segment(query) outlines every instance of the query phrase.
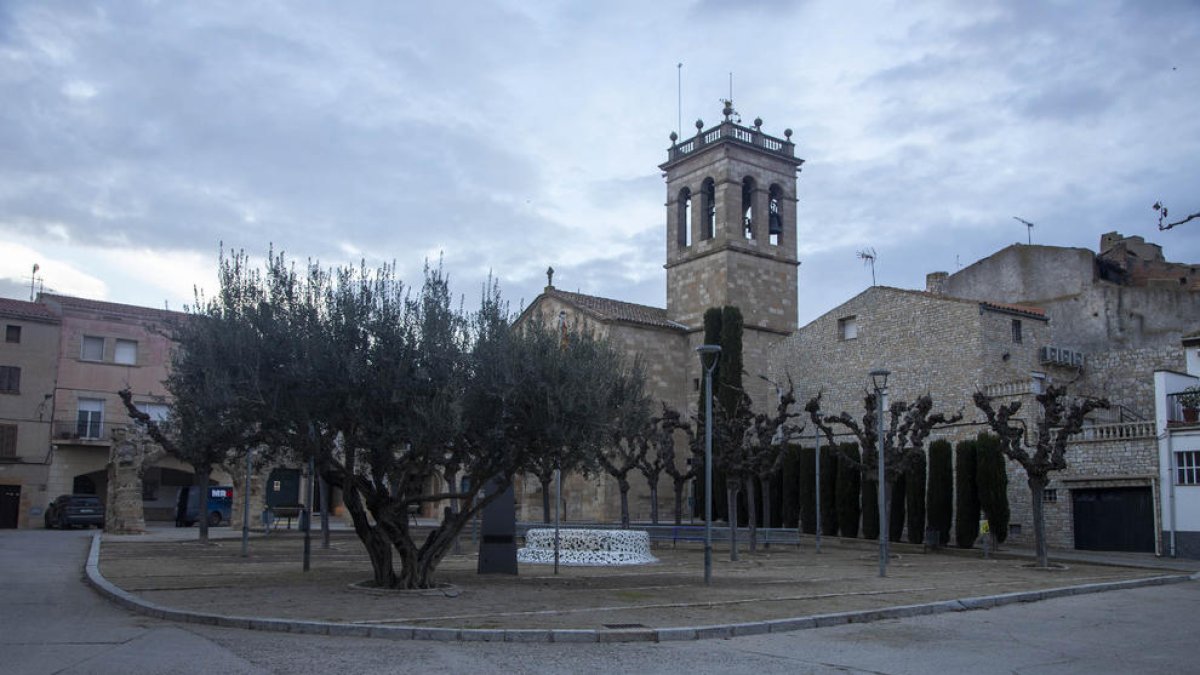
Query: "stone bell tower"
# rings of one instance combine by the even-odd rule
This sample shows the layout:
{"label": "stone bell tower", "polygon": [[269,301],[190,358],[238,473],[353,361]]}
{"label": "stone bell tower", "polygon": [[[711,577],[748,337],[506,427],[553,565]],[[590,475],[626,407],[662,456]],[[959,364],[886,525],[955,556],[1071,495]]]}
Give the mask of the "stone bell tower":
{"label": "stone bell tower", "polygon": [[668,160],[659,166],[665,173],[667,187],[666,254],[667,286],[667,317],[693,331],[703,329],[703,314],[708,308],[734,304],[742,310],[745,323],[744,341],[747,372],[752,378],[751,352],[795,331],[797,327],[796,175],[804,160],[796,158],[789,128],[782,139],[764,134],[760,118],[750,128],[738,124],[731,101],[725,101],[722,123],[708,129],[697,119],[695,136],[679,140],[672,132]]}

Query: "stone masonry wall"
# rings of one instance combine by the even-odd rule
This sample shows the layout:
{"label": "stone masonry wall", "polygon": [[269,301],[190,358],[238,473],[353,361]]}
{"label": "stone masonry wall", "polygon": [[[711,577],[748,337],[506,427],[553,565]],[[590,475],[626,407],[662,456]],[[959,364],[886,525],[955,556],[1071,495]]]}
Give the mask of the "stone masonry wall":
{"label": "stone masonry wall", "polygon": [[[1155,523],[1162,523],[1158,505],[1157,484],[1154,478],[1157,472],[1157,448],[1151,428],[1147,434],[1140,437],[1103,441],[1077,441],[1070,444],[1066,453],[1068,468],[1062,472],[1053,473],[1046,491],[1054,490],[1056,499],[1045,503],[1046,528],[1048,544],[1053,548],[1073,549],[1074,545],[1074,527],[1071,491],[1077,489],[1141,486],[1152,486],[1155,491]],[[1020,534],[1010,533],[1009,542],[1018,546],[1033,546],[1034,540],[1030,495],[1025,473],[1019,465],[1011,461],[1007,463],[1009,481],[1010,523],[1020,527]]]}

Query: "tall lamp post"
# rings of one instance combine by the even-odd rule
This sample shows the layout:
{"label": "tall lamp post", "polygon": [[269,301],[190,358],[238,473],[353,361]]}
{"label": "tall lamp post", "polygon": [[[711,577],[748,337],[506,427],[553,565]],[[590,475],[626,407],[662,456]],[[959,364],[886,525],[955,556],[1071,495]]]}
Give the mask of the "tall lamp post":
{"label": "tall lamp post", "polygon": [[706,394],[705,399],[705,532],[704,555],[704,580],[706,584],[711,584],[712,558],[712,373],[717,363],[717,358],[721,352],[720,345],[700,345],[696,350],[700,356],[701,366],[705,373]]}
{"label": "tall lamp post", "polygon": [[885,409],[884,402],[887,391],[887,381],[890,374],[887,370],[880,369],[871,371],[870,375],[876,398],[876,406],[877,424],[876,428],[877,444],[877,487],[879,522],[879,577],[886,577],[889,551],[888,540],[888,534],[890,529],[887,512],[886,480],[885,475],[884,428],[883,418]]}

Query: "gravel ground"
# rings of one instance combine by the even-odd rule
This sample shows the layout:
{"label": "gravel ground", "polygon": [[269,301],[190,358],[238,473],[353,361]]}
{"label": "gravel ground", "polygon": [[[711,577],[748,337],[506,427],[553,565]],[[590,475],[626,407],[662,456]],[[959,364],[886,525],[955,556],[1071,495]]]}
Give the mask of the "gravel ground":
{"label": "gravel ground", "polygon": [[777,545],[753,555],[743,550],[741,562],[729,562],[727,548],[714,552],[713,584],[702,584],[703,552],[695,545],[655,548],[661,564],[623,568],[563,567],[556,577],[549,566],[523,565],[520,576],[477,575],[475,554],[449,556],[438,569],[438,580],[451,586],[441,591],[381,592],[351,587],[370,578],[370,566],[361,546],[352,533],[336,532],[327,551],[314,536],[311,571],[301,571],[302,538],[295,532],[253,538],[250,558],[241,558],[238,539],[217,539],[205,545],[194,540],[144,541],[129,537],[104,537],[100,570],[113,583],[149,601],[176,608],[221,614],[350,622],[472,628],[560,628],[663,627],[756,621],[1163,575],[1165,571],[1072,562],[1060,570],[1033,569],[1027,559],[998,556],[985,561],[978,551],[922,553],[920,548],[894,544],[888,578],[879,579],[876,552],[870,542],[827,539],[820,555],[813,552],[810,541],[801,548]]}

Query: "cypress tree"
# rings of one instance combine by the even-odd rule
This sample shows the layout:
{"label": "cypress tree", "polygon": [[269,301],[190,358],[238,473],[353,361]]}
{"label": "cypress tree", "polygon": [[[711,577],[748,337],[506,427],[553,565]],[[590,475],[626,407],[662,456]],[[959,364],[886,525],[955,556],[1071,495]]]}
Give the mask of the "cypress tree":
{"label": "cypress tree", "polygon": [[847,456],[857,461],[861,458],[857,443],[846,443],[841,445],[837,470],[837,486],[836,491],[838,524],[840,536],[854,538],[859,535],[860,515],[860,474],[858,469],[848,460]]}
{"label": "cypress tree", "polygon": [[[713,466],[713,520],[725,519],[726,515],[726,494],[724,476],[717,466]],[[707,310],[704,315],[704,344],[720,345],[721,335],[721,309],[713,307]],[[705,373],[702,367],[699,377],[697,417],[697,433],[703,435],[705,431],[705,423],[706,407],[705,402],[706,390]],[[705,502],[703,473],[701,473],[698,480],[694,482],[696,498],[694,507],[695,515],[703,519]],[[719,388],[719,373],[721,363],[719,359],[712,372],[712,382],[714,397]],[[718,408],[714,402],[714,409]]]}
{"label": "cypress tree", "polygon": [[799,459],[799,514],[801,531],[806,534],[815,534],[816,530],[815,473],[815,450],[811,447],[805,447],[800,450]]}
{"label": "cypress tree", "polygon": [[823,535],[837,536],[839,529],[837,509],[837,476],[838,466],[836,446],[823,446],[821,451],[821,530]]}
{"label": "cypress tree", "polygon": [[952,523],[953,501],[953,479],[952,446],[947,440],[936,440],[929,445],[929,463],[927,497],[927,515],[929,527],[938,531],[940,545],[949,545]]}
{"label": "cypress tree", "polygon": [[873,540],[879,537],[879,526],[877,494],[878,485],[877,481],[861,479],[862,528],[862,538]]}
{"label": "cypress tree", "polygon": [[923,544],[926,514],[925,504],[926,496],[926,455],[922,452],[917,460],[913,461],[906,470],[906,497],[908,541],[914,544]]}
{"label": "cypress tree", "polygon": [[980,507],[976,485],[976,440],[960,441],[955,448],[955,533],[956,545],[961,548],[972,548],[978,535]]}
{"label": "cypress tree", "polygon": [[781,522],[783,528],[797,528],[799,523],[800,503],[800,450],[794,446],[789,446],[785,451],[781,469],[782,473],[782,484],[780,490],[782,505],[782,515]]}
{"label": "cypress tree", "polygon": [[890,541],[897,542],[902,540],[906,516],[906,478],[905,474],[900,474],[893,483],[888,515],[889,521],[888,537]]}
{"label": "cypress tree", "polygon": [[979,505],[989,522],[989,527],[997,543],[1002,543],[1006,540],[1010,515],[1007,491],[1008,482],[1004,457],[1000,449],[1000,437],[982,432],[977,438],[976,477]]}
{"label": "cypress tree", "polygon": [[742,345],[743,317],[739,309],[734,306],[726,306],[721,310],[720,323],[720,344],[722,348],[719,361],[719,373],[714,385],[714,393],[724,410],[731,413],[736,410],[742,399],[743,393],[742,385],[743,363]]}

